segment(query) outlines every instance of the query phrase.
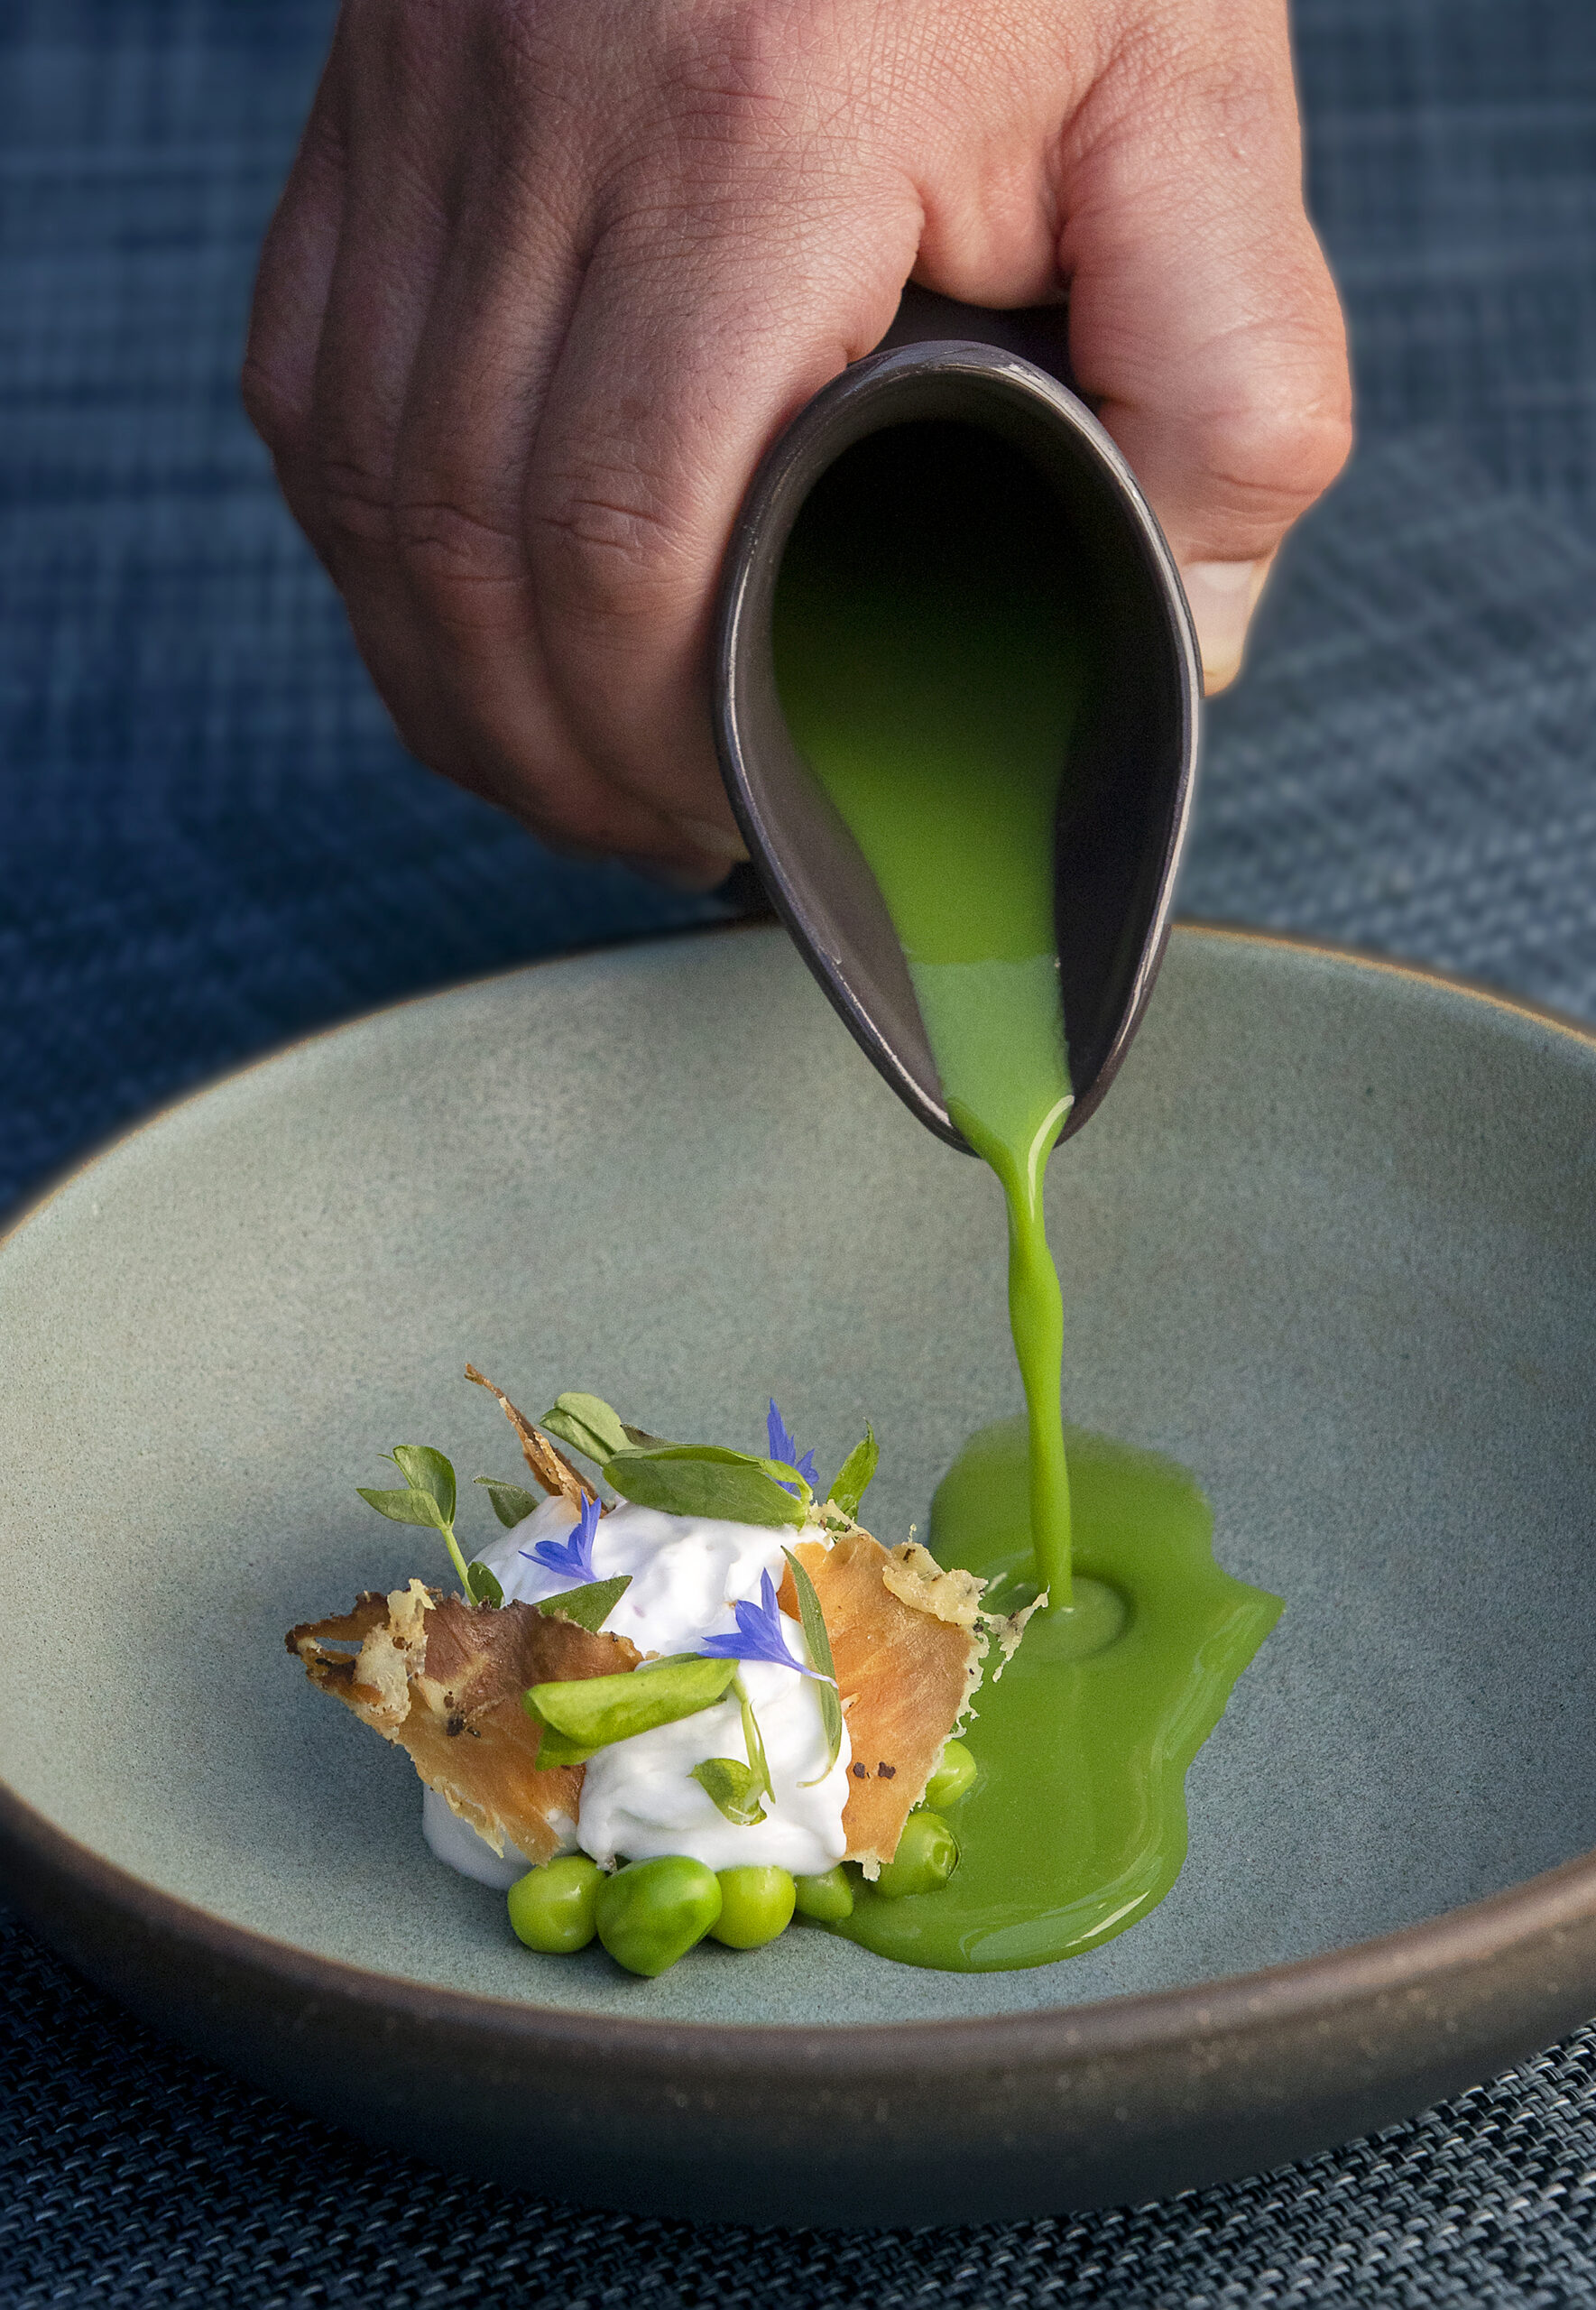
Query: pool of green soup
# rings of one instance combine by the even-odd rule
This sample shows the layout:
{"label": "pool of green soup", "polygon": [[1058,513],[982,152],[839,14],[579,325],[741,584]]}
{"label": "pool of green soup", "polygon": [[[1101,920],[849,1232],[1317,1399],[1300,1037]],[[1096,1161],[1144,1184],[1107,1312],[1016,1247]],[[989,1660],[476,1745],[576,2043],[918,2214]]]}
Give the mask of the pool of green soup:
{"label": "pool of green soup", "polygon": [[773,630],[778,682],[792,734],[869,862],[900,938],[952,1120],[1001,1181],[1008,1214],[1010,1315],[1027,1413],[973,1436],[936,1492],[929,1541],[940,1562],[976,1572],[1005,1610],[1047,1593],[1001,1678],[988,1673],[969,1738],[981,1774],[954,1815],[960,1863],[944,1889],[890,1899],[865,1886],[839,1933],[888,1957],[940,1968],[992,1971],[1048,1963],[1100,1945],[1148,1914],[1174,1884],[1187,1849],[1184,1776],[1283,1606],[1214,1563],[1212,1512],[1193,1478],[1168,1460],[1063,1425],[1063,1307],[1042,1217],[1046,1168],[1073,1099],[1056,953],[1054,855],[1074,727],[1092,671],[1091,631],[1046,489],[1017,449],[951,426],[925,424],[873,437],[840,458],[808,499],[783,559]]}

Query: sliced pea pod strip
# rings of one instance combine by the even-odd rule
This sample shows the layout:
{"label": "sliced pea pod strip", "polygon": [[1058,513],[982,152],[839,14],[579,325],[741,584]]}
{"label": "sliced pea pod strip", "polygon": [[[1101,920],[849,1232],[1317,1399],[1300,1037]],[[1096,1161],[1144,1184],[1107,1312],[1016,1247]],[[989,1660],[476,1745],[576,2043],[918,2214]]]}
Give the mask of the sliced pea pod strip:
{"label": "sliced pea pod strip", "polygon": [[782,1548],[793,1579],[805,1640],[817,1677],[816,1685],[829,1749],[826,1764],[821,1774],[806,1786],[814,1786],[825,1779],[836,1763],[842,1740],[843,1718],[833,1657],[822,1608],[807,1571],[790,1548]]}
{"label": "sliced pea pod strip", "polygon": [[737,1674],[737,1661],[680,1656],[620,1675],[540,1684],[526,1690],[522,1705],[532,1720],[545,1728],[538,1760],[540,1769],[583,1762],[602,1748],[697,1713],[721,1700]]}

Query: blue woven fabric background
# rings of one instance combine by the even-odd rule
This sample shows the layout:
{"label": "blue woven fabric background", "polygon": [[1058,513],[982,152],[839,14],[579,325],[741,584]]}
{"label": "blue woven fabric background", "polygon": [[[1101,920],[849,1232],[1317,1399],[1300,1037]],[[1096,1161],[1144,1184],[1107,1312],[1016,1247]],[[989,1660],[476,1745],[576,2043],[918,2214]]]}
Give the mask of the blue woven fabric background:
{"label": "blue woven fabric background", "polygon": [[[328,588],[277,502],[234,388],[254,248],[285,168],[331,18],[323,0],[14,0],[0,17],[0,1204],[178,1086],[308,1027],[459,975],[709,916],[717,903],[666,898],[617,868],[572,867],[404,760],[368,691]],[[1296,18],[1315,208],[1352,312],[1363,439],[1349,476],[1291,545],[1265,605],[1247,683],[1214,710],[1187,910],[1318,932],[1463,971],[1596,1018],[1596,21],[1591,0],[1300,0]],[[500,2305],[1012,2310],[1081,2305],[1467,2305],[1516,2310],[1596,2303],[1596,2034],[1588,2033],[1443,2111],[1275,2176],[1148,2208],[1001,2228],[864,2239],[783,2238],[574,2213],[383,2160],[152,2040],[0,1917],[0,2302],[7,2305]]]}

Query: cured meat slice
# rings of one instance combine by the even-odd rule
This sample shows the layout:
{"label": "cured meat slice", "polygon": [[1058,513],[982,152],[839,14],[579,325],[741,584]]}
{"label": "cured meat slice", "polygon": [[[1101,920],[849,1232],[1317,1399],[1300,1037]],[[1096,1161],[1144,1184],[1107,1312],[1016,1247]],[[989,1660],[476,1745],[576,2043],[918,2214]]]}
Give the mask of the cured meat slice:
{"label": "cured meat slice", "polygon": [[[843,1816],[847,1858],[860,1862],[868,1879],[892,1858],[904,1825],[979,1686],[988,1631],[979,1612],[981,1585],[966,1573],[943,1573],[927,1551],[910,1543],[892,1551],[857,1528],[831,1540],[799,1540],[792,1550],[810,1577],[825,1619],[852,1751],[848,1800]],[[784,1610],[798,1613],[794,1584],[789,1571],[780,1596]]]}
{"label": "cured meat slice", "polygon": [[521,1696],[531,1684],[616,1674],[634,1668],[641,1657],[626,1638],[593,1633],[522,1601],[491,1608],[438,1594],[413,1577],[403,1590],[364,1593],[350,1612],[295,1627],[285,1640],[315,1684],[410,1755],[420,1777],[502,1855],[506,1841],[539,1862],[573,1843],[584,1768],[537,1769],[541,1729],[524,1713]]}

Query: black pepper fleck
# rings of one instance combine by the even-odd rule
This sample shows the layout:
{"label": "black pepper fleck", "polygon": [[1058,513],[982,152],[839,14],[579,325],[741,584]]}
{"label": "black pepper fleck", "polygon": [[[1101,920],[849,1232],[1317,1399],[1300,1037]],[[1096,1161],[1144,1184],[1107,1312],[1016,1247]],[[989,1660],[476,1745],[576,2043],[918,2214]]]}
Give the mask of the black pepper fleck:
{"label": "black pepper fleck", "polygon": [[864,1779],[869,1777],[868,1767],[863,1762],[855,1762],[852,1768],[854,1777]]}
{"label": "black pepper fleck", "polygon": [[878,1763],[877,1773],[878,1777],[889,1779],[895,1778],[896,1768],[883,1761]]}

